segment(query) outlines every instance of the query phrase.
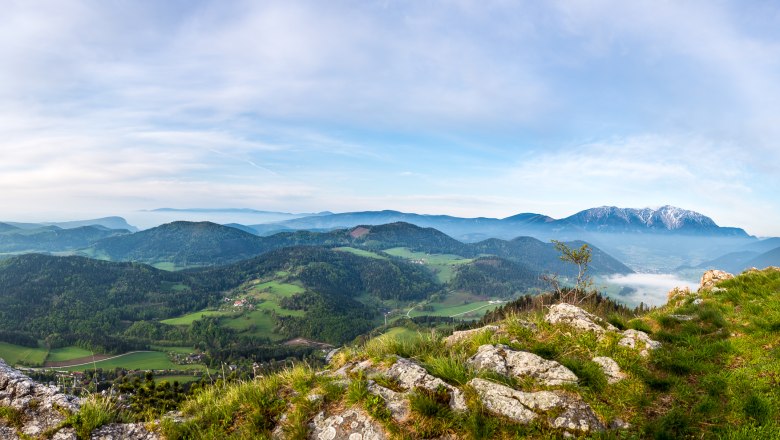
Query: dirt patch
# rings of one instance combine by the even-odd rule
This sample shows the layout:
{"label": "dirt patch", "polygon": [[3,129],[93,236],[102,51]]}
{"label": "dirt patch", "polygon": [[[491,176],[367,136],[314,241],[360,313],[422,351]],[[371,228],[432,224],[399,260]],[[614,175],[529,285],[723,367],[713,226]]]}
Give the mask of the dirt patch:
{"label": "dirt patch", "polygon": [[68,367],[88,363],[92,362],[94,360],[96,362],[110,358],[116,355],[96,354],[97,355],[73,359],[67,361],[45,362],[43,366],[47,368],[51,367],[53,368]]}
{"label": "dirt patch", "polygon": [[367,228],[363,227],[357,227],[350,232],[350,236],[353,238],[360,238],[368,234],[371,231]]}

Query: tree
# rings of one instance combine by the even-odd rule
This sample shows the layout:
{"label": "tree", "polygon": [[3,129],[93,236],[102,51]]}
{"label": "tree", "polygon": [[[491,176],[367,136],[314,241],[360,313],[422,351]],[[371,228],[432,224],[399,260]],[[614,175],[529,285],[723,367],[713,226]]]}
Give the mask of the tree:
{"label": "tree", "polygon": [[562,261],[569,262],[577,266],[578,271],[574,289],[571,291],[574,297],[565,299],[574,302],[580,302],[591,295],[586,293],[592,286],[593,282],[591,278],[587,273],[588,269],[588,265],[591,261],[592,255],[592,251],[588,245],[584,244],[578,249],[573,248],[562,242],[555,240],[551,240],[555,247],[561,254],[560,258]]}

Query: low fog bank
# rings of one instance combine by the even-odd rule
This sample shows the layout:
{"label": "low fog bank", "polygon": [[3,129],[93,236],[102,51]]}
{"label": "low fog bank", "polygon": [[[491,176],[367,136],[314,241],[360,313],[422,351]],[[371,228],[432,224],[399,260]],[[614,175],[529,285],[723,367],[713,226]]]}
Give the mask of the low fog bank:
{"label": "low fog bank", "polygon": [[697,281],[681,278],[673,274],[651,274],[635,273],[627,275],[615,275],[599,280],[609,285],[608,291],[612,297],[631,306],[635,306],[642,302],[649,305],[660,306],[666,303],[668,291],[676,287],[683,288],[687,287],[695,291],[699,285]]}

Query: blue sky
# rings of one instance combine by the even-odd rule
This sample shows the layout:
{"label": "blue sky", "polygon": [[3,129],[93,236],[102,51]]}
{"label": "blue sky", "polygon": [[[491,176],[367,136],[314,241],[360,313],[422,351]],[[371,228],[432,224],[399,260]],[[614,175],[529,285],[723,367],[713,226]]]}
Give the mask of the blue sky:
{"label": "blue sky", "polygon": [[129,213],[159,207],[238,207],[299,212],[389,209],[437,214],[504,217],[520,212],[541,212],[558,218],[592,206],[644,207],[671,204],[708,214],[720,224],[744,227],[753,234],[780,236],[780,7],[776,2],[748,1],[407,1],[70,1],[3,1],[0,19],[0,207],[6,220],[53,220]]}

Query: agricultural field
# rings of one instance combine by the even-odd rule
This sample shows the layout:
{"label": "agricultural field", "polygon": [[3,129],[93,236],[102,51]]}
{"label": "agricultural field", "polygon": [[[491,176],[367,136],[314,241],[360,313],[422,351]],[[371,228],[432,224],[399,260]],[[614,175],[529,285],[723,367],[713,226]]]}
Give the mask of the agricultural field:
{"label": "agricultural field", "polygon": [[88,357],[94,354],[92,351],[77,347],[73,346],[69,347],[64,347],[50,350],[46,358],[46,362],[59,362]]}
{"label": "agricultural field", "polygon": [[174,353],[187,355],[196,351],[192,347],[180,346],[169,346],[151,345],[150,348],[151,350],[158,351],[166,353],[172,352]]}
{"label": "agricultural field", "polygon": [[131,370],[163,370],[167,369],[178,370],[205,370],[205,366],[197,364],[179,365],[171,362],[166,353],[155,351],[150,351],[146,352],[134,352],[114,357],[93,363],[89,362],[83,365],[63,368],[64,370],[71,371],[81,371],[90,370],[94,368],[101,368],[105,370],[119,367]]}
{"label": "agricultural field", "polygon": [[[436,316],[451,317],[463,319],[478,319],[487,312],[504,304],[495,300],[487,299],[460,292],[453,292],[441,301],[432,302],[413,308],[407,315],[411,317],[422,316]],[[434,310],[423,310],[429,307]]]}
{"label": "agricultural field", "polygon": [[468,259],[457,255],[447,254],[430,254],[423,252],[415,252],[403,247],[384,250],[384,252],[390,255],[414,261],[422,261],[436,276],[439,282],[444,284],[452,280],[456,268],[461,265],[470,263],[474,259]]}
{"label": "agricultural field", "polygon": [[48,353],[48,349],[40,347],[36,348],[25,347],[4,342],[0,342],[0,358],[5,360],[6,363],[10,365],[23,364],[30,366],[42,366]]}
{"label": "agricultural field", "polygon": [[264,282],[256,280],[237,288],[236,293],[238,298],[246,296],[258,299],[271,300],[275,300],[281,297],[288,297],[298,293],[302,293],[305,289],[298,284],[285,283],[275,280]]}
{"label": "agricultural field", "polygon": [[167,319],[159,322],[169,325],[177,325],[182,326],[191,325],[195,321],[200,319],[205,316],[223,316],[235,313],[233,312],[213,310],[201,310],[203,311],[194,312],[180,317]]}
{"label": "agricultural field", "polygon": [[387,337],[392,337],[398,340],[412,340],[418,336],[418,332],[414,330],[404,327],[393,327],[389,329],[389,330],[382,334],[382,336]]}
{"label": "agricultural field", "polygon": [[385,260],[387,257],[373,252],[361,249],[350,247],[338,247],[333,249],[337,251],[347,252],[363,257],[365,257]]}
{"label": "agricultural field", "polygon": [[[255,310],[250,312],[246,312],[242,315],[229,318],[224,318],[220,320],[220,324],[228,328],[234,329],[238,332],[245,332],[249,335],[261,337],[267,337],[273,341],[280,341],[286,337],[272,332],[275,326],[274,317],[266,310]],[[302,315],[303,311],[296,311]]]}
{"label": "agricultural field", "polygon": [[172,375],[168,376],[155,376],[154,379],[156,383],[159,383],[165,381],[171,384],[174,382],[179,382],[179,384],[183,384],[197,381],[201,379],[201,375]]}

